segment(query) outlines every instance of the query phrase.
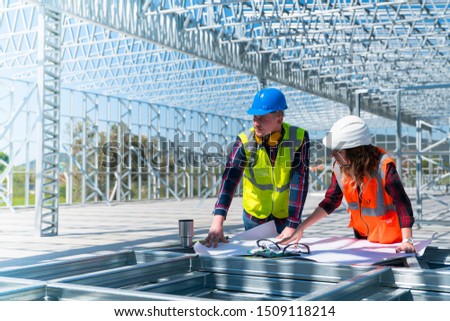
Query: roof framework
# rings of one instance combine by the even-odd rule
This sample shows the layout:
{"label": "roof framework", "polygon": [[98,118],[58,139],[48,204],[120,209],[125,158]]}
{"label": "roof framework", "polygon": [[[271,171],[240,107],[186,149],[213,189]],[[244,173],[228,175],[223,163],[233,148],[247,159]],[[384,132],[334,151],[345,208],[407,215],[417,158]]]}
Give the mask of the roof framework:
{"label": "roof framework", "polygon": [[[450,33],[450,1],[258,1],[203,1],[185,0],[131,1],[117,0],[105,1],[45,0],[46,5],[64,13],[62,24],[61,86],[74,89],[177,107],[243,117],[259,84],[279,86],[286,92],[290,109],[287,115],[291,121],[312,130],[329,126],[339,117],[355,108],[358,98],[360,110],[395,120],[396,91],[408,89],[402,97],[402,121],[415,126],[416,117],[434,116],[434,123],[450,116]],[[33,11],[38,9],[33,1],[10,1],[0,7],[2,35],[0,52],[1,62],[0,74],[19,79],[34,79],[38,36]]]}
{"label": "roof framework", "polygon": [[[262,86],[278,86],[285,92],[289,107],[286,116],[290,123],[314,132],[328,129],[337,118],[350,113],[362,113],[371,128],[397,129],[395,151],[398,159],[411,154],[402,150],[402,123],[416,127],[417,210],[421,219],[422,151],[428,152],[435,144],[422,149],[422,129],[438,129],[446,136],[441,142],[449,140],[450,97],[450,1],[370,1],[279,1],[109,0],[7,0],[0,3],[0,100],[8,102],[0,111],[9,110],[9,117],[0,135],[0,140],[10,137],[5,149],[14,157],[24,150],[29,155],[29,142],[35,139],[37,148],[36,177],[36,226],[42,235],[57,234],[58,218],[61,133],[63,107],[70,112],[64,116],[72,128],[82,119],[82,162],[72,159],[69,172],[73,176],[73,163],[83,172],[83,201],[99,196],[106,200],[110,192],[119,200],[132,198],[131,158],[115,172],[115,186],[111,192],[108,180],[103,190],[97,189],[98,165],[90,159],[98,159],[99,113],[107,113],[101,124],[108,128],[116,121],[148,137],[178,135],[187,137],[189,130],[206,139],[210,133],[227,146],[229,129],[244,127],[250,118],[246,113],[256,91]],[[192,190],[181,167],[172,172],[167,168],[164,177],[151,171],[140,176],[157,181],[156,190],[163,184],[174,197]],[[13,166],[11,162],[0,161],[7,168],[0,176],[0,183],[7,180],[7,188],[0,187],[0,197],[12,210]],[[199,181],[199,193],[207,196],[217,185],[208,181]],[[448,166],[437,164],[439,179],[447,177]],[[18,145],[15,135],[24,129],[27,137]],[[16,91],[23,84],[29,85],[23,98]],[[88,127],[93,127],[95,139],[88,141]],[[199,180],[210,176],[206,171],[198,173]],[[174,187],[165,183],[175,174]],[[125,135],[126,128],[118,130],[117,138]],[[29,197],[31,184],[28,179],[25,189]],[[148,199],[159,194],[148,189]],[[448,147],[435,155],[447,154]],[[402,161],[397,168],[402,174]],[[131,147],[131,135],[126,138]],[[85,187],[89,181],[92,191]]]}

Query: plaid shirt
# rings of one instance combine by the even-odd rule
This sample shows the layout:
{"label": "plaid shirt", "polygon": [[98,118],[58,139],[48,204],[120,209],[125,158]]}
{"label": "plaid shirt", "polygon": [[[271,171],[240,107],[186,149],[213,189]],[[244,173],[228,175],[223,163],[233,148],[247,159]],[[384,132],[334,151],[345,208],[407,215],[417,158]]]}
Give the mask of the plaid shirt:
{"label": "plaid shirt", "polygon": [[[290,185],[290,189],[288,209],[288,216],[286,226],[296,228],[301,222],[301,217],[308,189],[309,163],[309,136],[306,130],[302,144],[294,155],[294,159],[292,163]],[[242,177],[244,169],[247,163],[244,147],[240,138],[237,137],[226,164],[226,168],[222,176],[222,180],[217,201],[214,208],[213,215],[219,215],[226,216],[237,187]],[[270,147],[264,143],[265,147],[273,166],[277,155],[278,146]],[[259,219],[252,217],[252,220],[257,221]],[[262,224],[266,220],[260,220]]]}
{"label": "plaid shirt", "polygon": [[[394,164],[391,163],[387,165],[385,180],[385,186],[386,192],[392,197],[399,219],[400,227],[412,227],[414,220],[413,212],[410,200],[404,189],[404,188]],[[332,177],[332,181],[325,195],[324,200],[320,202],[318,206],[324,209],[330,215],[334,210],[340,206],[343,197],[343,193],[333,172]]]}

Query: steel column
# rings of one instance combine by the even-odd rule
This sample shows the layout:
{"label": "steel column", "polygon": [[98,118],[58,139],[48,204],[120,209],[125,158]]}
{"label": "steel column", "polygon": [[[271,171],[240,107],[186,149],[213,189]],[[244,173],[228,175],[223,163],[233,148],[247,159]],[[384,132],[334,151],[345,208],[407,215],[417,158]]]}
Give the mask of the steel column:
{"label": "steel column", "polygon": [[399,175],[402,180],[403,175],[402,158],[402,125],[401,104],[401,91],[397,91],[396,96],[396,129],[396,149],[397,161],[396,165],[397,169]]}
{"label": "steel column", "polygon": [[418,220],[422,220],[422,190],[421,192],[422,184],[422,153],[421,155],[422,147],[422,128],[421,121],[417,119],[416,132],[416,148],[417,152],[416,157],[416,212]]}
{"label": "steel column", "polygon": [[36,164],[36,233],[40,236],[53,236],[58,234],[59,188],[59,172],[60,110],[60,72],[61,50],[61,14],[40,4],[38,18],[38,81],[39,104],[38,108],[39,120],[38,142]]}

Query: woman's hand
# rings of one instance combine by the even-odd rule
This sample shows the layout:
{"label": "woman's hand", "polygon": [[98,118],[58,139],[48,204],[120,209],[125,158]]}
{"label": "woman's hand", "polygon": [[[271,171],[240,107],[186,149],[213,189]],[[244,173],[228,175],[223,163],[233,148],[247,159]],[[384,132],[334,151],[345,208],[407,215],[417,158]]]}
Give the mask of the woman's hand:
{"label": "woman's hand", "polygon": [[282,239],[277,243],[285,245],[292,243],[299,243],[299,242],[301,239],[303,234],[303,230],[299,228],[297,228],[291,235]]}
{"label": "woman's hand", "polygon": [[295,228],[291,227],[285,227],[282,232],[277,237],[277,239],[284,239],[289,237],[295,232]]}
{"label": "woman's hand", "polygon": [[396,253],[404,252],[407,253],[416,253],[416,249],[415,249],[414,245],[410,244],[411,243],[403,242],[405,243],[401,243],[401,245],[396,248]]}

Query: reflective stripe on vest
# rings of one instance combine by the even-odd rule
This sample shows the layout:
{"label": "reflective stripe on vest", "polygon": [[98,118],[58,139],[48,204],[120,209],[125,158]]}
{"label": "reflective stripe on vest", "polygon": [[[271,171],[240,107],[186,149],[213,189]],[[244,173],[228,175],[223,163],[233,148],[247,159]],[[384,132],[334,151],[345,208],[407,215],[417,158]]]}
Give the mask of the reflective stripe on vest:
{"label": "reflective stripe on vest", "polygon": [[243,144],[247,159],[247,165],[244,170],[244,175],[243,203],[245,210],[253,216],[264,219],[271,214],[279,218],[283,218],[288,216],[288,200],[290,181],[290,169],[294,158],[294,154],[302,144],[305,130],[283,123],[284,134],[282,140],[278,146],[277,156],[273,167],[264,146],[257,144],[254,138],[254,130],[253,128],[239,135]]}
{"label": "reflective stripe on vest", "polygon": [[385,190],[385,178],[386,168],[389,163],[393,163],[393,161],[384,151],[380,149],[383,154],[380,160],[379,165],[374,177],[364,179],[365,186],[363,191],[360,195],[358,190],[353,189],[348,180],[342,174],[336,162],[333,167],[334,174],[348,204],[348,210],[351,216],[349,226],[355,229],[361,236],[366,236],[369,241],[387,244],[398,242],[402,240],[401,230],[397,212],[392,199]]}
{"label": "reflective stripe on vest", "polygon": [[[383,188],[377,188],[376,193],[376,208],[370,208],[364,207],[364,204],[362,204],[361,213],[367,216],[381,216],[385,215],[388,211],[396,211],[395,205],[391,204],[385,204],[385,192]],[[383,182],[385,178],[385,173],[382,167],[383,162],[387,160],[389,157],[386,153],[381,158],[376,176],[373,178],[377,180],[377,185],[384,187]],[[334,172],[338,183],[342,191],[344,191],[343,182],[343,176],[337,163],[335,163],[333,167]],[[358,210],[359,206],[358,202],[348,202],[348,206],[350,210]]]}

